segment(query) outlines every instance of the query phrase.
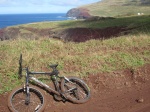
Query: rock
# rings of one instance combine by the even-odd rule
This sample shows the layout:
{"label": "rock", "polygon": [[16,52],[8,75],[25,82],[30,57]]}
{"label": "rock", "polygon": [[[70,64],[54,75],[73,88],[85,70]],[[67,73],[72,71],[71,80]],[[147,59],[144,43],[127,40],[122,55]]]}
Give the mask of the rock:
{"label": "rock", "polygon": [[144,99],[142,98],[140,98],[136,100],[138,103],[143,103],[144,101]]}
{"label": "rock", "polygon": [[132,86],[131,85],[129,82],[125,82],[125,84],[124,85],[128,87]]}

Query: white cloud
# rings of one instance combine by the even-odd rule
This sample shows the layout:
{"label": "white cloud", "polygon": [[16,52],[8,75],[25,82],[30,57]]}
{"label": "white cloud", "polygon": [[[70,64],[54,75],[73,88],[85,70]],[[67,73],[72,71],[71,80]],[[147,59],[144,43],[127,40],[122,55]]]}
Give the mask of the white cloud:
{"label": "white cloud", "polygon": [[0,0],[0,14],[3,13],[19,13],[23,12],[21,13],[36,12],[51,12],[49,13],[54,12],[54,13],[57,12],[65,12],[72,8],[80,6],[86,4],[99,1],[101,0]]}
{"label": "white cloud", "polygon": [[99,1],[101,0],[63,0],[65,1],[57,0],[48,0],[48,4],[55,5],[65,6],[68,5],[73,6],[77,6],[90,3]]}
{"label": "white cloud", "polygon": [[61,0],[0,0],[0,5],[4,5],[4,4],[8,6],[10,5],[14,5],[14,6],[19,5],[23,6],[21,5],[34,5],[32,6],[38,5],[42,5],[40,6],[45,5],[54,5],[63,6],[67,5],[76,6],[85,4],[94,2],[99,1],[101,0],[63,0],[65,1]]}

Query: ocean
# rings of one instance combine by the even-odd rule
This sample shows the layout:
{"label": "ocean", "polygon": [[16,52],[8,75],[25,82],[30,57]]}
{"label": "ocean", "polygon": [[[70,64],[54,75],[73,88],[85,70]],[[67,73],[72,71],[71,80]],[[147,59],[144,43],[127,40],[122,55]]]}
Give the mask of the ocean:
{"label": "ocean", "polygon": [[50,21],[59,21],[71,19],[65,16],[67,15],[64,13],[49,13],[47,14],[0,14],[0,29],[3,28],[10,26],[24,24],[37,22]]}

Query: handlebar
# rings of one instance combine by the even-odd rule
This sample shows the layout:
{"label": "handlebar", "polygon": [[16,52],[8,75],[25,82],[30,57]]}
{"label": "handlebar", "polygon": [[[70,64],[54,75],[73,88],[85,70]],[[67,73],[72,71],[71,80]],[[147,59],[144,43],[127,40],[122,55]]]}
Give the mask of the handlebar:
{"label": "handlebar", "polygon": [[18,73],[19,77],[18,76],[19,79],[22,78],[22,54],[20,54],[19,63],[19,69]]}

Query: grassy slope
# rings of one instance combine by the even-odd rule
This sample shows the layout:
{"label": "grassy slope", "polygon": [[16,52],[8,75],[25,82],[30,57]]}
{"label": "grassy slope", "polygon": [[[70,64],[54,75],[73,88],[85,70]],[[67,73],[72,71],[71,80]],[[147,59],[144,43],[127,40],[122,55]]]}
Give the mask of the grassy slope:
{"label": "grassy slope", "polygon": [[[101,29],[109,27],[122,26],[130,28],[134,28],[136,27],[137,29],[136,34],[137,32],[142,33],[149,33],[150,27],[150,16],[149,15],[145,16],[136,16],[126,17],[122,17],[110,20],[91,21],[90,23],[88,20],[88,22],[81,20],[75,21],[77,20],[72,21],[74,20],[69,21],[57,22],[43,22],[32,24],[30,24],[20,25],[24,27],[29,27],[41,29],[48,28],[52,28],[53,31],[60,31],[64,29],[70,28],[74,28],[78,27],[83,28],[101,28]],[[17,27],[19,27],[18,25]]]}
{"label": "grassy slope", "polygon": [[105,16],[124,16],[137,15],[137,13],[144,13],[145,15],[149,15],[150,13],[150,6],[148,5],[141,5],[141,2],[139,0],[135,0],[135,2],[131,2],[130,0],[101,0],[103,1],[99,2],[83,6],[80,7],[85,8],[87,8],[90,12],[92,15]]}
{"label": "grassy slope", "polygon": [[22,82],[17,79],[18,66],[18,62],[19,54],[23,52],[23,66],[30,66],[31,70],[40,71],[47,71],[51,70],[46,66],[50,63],[59,63],[59,68],[61,75],[74,75],[82,77],[91,74],[95,74],[101,72],[110,72],[122,69],[128,68],[132,70],[136,69],[136,67],[141,66],[147,63],[150,63],[150,40],[149,35],[150,27],[149,20],[150,16],[142,16],[138,17],[118,18],[117,19],[101,21],[86,22],[82,21],[69,21],[41,23],[33,24],[23,25],[23,27],[33,27],[42,29],[43,28],[54,28],[54,30],[62,30],[62,28],[82,27],[95,28],[99,28],[119,26],[140,27],[133,32],[137,35],[120,36],[120,38],[114,38],[107,40],[99,41],[101,40],[91,40],[84,43],[74,43],[72,42],[64,43],[58,40],[45,38],[44,37],[38,40],[28,40],[22,39],[3,41],[0,42],[0,93],[8,91]]}
{"label": "grassy slope", "polygon": [[17,79],[18,61],[19,55],[22,51],[24,60],[23,63],[24,66],[29,66],[32,70],[43,71],[50,71],[46,66],[50,63],[59,63],[59,68],[61,75],[68,75],[85,76],[89,74],[95,74],[101,72],[111,72],[116,70],[128,68],[132,70],[133,69],[139,66],[143,66],[145,64],[150,62],[150,50],[149,46],[150,42],[150,39],[148,35],[140,35],[136,36],[132,36],[124,37],[102,41],[91,40],[84,43],[75,44],[71,42],[67,43],[64,43],[58,40],[49,39],[31,40],[32,41],[24,40],[18,40],[1,42],[0,52],[1,56],[0,67],[0,76],[1,76],[0,80],[1,87],[0,92],[8,91],[12,89],[12,88],[21,83]]}

